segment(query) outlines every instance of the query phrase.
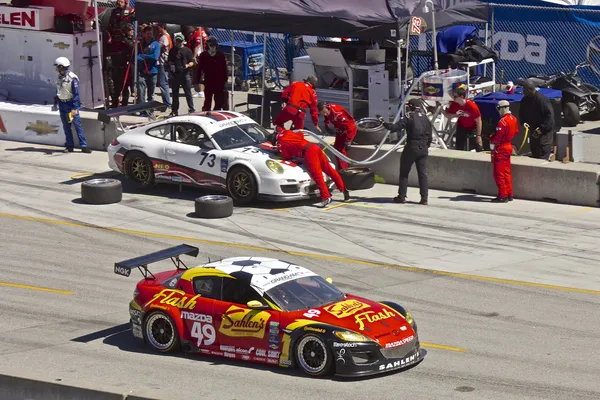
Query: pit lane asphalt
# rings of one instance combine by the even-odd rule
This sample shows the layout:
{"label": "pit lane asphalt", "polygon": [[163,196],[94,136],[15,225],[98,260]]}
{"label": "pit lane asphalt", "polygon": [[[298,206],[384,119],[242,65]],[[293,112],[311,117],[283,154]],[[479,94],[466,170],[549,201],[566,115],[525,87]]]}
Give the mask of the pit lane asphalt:
{"label": "pit lane asphalt", "polygon": [[[158,398],[249,399],[304,399],[308,398],[389,399],[404,397],[419,399],[596,399],[600,397],[600,340],[598,310],[600,295],[599,209],[514,200],[508,204],[491,204],[474,195],[432,191],[429,207],[389,203],[397,188],[380,184],[368,191],[352,193],[357,203],[320,210],[306,204],[275,210],[267,208],[236,208],[231,218],[220,220],[192,219],[193,199],[203,192],[166,186],[144,195],[132,193],[127,184],[120,204],[97,206],[80,204],[80,182],[90,173],[107,172],[105,152],[62,154],[56,148],[0,141],[0,316],[0,372],[38,374],[67,383],[83,383],[122,391],[140,389],[152,390]],[[392,299],[411,309],[418,323],[420,336],[429,353],[424,362],[408,371],[362,380],[310,379],[295,371],[200,356],[156,355],[134,339],[128,329],[127,305],[140,274],[126,278],[113,274],[114,262],[181,243],[196,245],[202,249],[197,261],[240,255],[271,256],[304,265],[325,276],[331,276],[340,289],[379,300]],[[418,200],[417,190],[411,187],[408,198]],[[172,268],[167,261],[156,266]]]}

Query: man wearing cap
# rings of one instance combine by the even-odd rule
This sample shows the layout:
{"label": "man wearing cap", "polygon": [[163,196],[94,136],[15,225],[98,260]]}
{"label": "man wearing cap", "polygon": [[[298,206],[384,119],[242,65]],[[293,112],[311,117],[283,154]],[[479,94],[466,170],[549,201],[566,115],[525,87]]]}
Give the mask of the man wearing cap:
{"label": "man wearing cap", "polygon": [[[224,53],[218,50],[218,44],[215,37],[209,37],[206,42],[207,44],[207,51],[200,53],[198,58],[197,77],[199,78],[203,76],[205,98],[203,111],[220,110],[225,110],[225,87],[228,79],[227,68],[227,61]],[[214,108],[212,108],[213,97],[214,99]]]}
{"label": "man wearing cap", "polygon": [[175,46],[169,51],[168,62],[172,85],[172,109],[171,116],[177,116],[179,108],[179,95],[180,89],[182,86],[186,99],[189,113],[195,112],[191,90],[191,73],[195,64],[195,58],[192,52],[188,47],[184,46],[184,35],[178,32],[175,36]]}
{"label": "man wearing cap", "polygon": [[503,100],[498,103],[496,107],[501,118],[497,125],[496,130],[490,136],[491,159],[493,166],[493,173],[494,179],[498,188],[498,196],[492,200],[492,202],[501,203],[505,203],[513,200],[512,178],[511,167],[511,157],[513,149],[512,140],[519,132],[518,122],[510,110],[510,102]]}
{"label": "man wearing cap", "polygon": [[385,128],[393,132],[399,132],[406,128],[407,139],[401,156],[400,167],[399,192],[398,196],[393,199],[397,203],[406,204],[408,181],[409,174],[413,164],[416,164],[421,198],[420,204],[428,205],[428,181],[427,172],[428,150],[433,138],[432,134],[433,130],[431,122],[427,116],[421,99],[414,98],[408,101],[408,115],[403,116],[399,121],[394,124],[383,122]]}
{"label": "man wearing cap", "polygon": [[[469,151],[475,148],[478,152],[483,150],[482,133],[482,122],[480,110],[475,102],[467,98],[466,85],[462,85],[454,90],[453,96],[454,100],[451,103],[447,111],[443,109],[443,113],[449,120],[457,116],[458,118],[456,125],[456,141],[455,150],[465,150]],[[467,149],[467,138],[475,138],[475,147],[469,140],[469,145]]]}
{"label": "man wearing cap", "polygon": [[533,158],[551,160],[554,128],[554,112],[549,99],[537,90],[535,84],[529,79],[523,83],[523,91],[524,95],[520,103],[519,117],[521,124],[529,124],[530,148]]}
{"label": "man wearing cap", "polygon": [[317,95],[314,89],[318,81],[315,76],[309,75],[304,82],[297,81],[288,86],[282,93],[281,98],[286,104],[273,123],[277,127],[284,128],[285,123],[292,120],[292,130],[304,129],[304,122],[307,108],[309,108],[313,125],[314,125],[317,131],[321,132],[318,123]]}
{"label": "man wearing cap", "polygon": [[[325,125],[326,127],[331,123],[336,130],[336,135],[333,147],[345,156],[357,132],[357,129],[355,121],[348,111],[341,106],[333,103],[319,102],[317,107],[319,112],[324,116]],[[348,163],[338,158],[337,159],[337,166],[338,170],[348,168]]]}

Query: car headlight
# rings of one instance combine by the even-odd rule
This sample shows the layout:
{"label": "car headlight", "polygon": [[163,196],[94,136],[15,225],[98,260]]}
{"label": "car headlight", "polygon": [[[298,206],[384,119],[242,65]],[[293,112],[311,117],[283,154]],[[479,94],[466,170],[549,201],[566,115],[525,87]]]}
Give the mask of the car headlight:
{"label": "car headlight", "polygon": [[361,334],[355,332],[347,331],[335,331],[335,335],[339,338],[345,341],[350,342],[359,342],[372,341],[369,338]]}
{"label": "car headlight", "polygon": [[284,172],[284,170],[280,163],[270,159],[266,161],[266,166],[273,172],[279,174],[283,174]]}
{"label": "car headlight", "polygon": [[406,310],[406,314],[405,318],[408,324],[412,325],[414,324],[414,319],[410,311]]}

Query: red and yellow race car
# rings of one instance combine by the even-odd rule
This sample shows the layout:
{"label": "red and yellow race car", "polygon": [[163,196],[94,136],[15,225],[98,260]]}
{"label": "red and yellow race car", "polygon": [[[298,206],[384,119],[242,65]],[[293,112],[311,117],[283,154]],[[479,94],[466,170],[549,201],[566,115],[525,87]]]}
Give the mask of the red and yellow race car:
{"label": "red and yellow race car", "polygon": [[[410,312],[394,302],[378,302],[344,293],[332,284],[330,278],[324,279],[308,269],[282,260],[259,257],[234,257],[189,268],[180,260],[181,255],[198,256],[198,247],[183,244],[129,260],[115,263],[114,273],[128,277],[133,269],[139,269],[144,277],[137,285],[129,309],[133,335],[160,352],[185,351],[286,367],[299,367],[310,376],[322,376],[333,373],[339,376],[364,376],[410,367],[422,361],[427,352],[420,347],[416,324]],[[153,274],[147,265],[170,258],[177,269]]]}

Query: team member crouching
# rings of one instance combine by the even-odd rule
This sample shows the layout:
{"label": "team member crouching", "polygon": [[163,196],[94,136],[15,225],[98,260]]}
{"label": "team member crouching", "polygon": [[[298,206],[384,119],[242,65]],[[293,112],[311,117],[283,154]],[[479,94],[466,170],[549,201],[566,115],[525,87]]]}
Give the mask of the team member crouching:
{"label": "team member crouching", "polygon": [[[324,116],[325,125],[332,124],[336,130],[336,137],[333,147],[345,156],[347,152],[357,132],[357,129],[355,121],[348,111],[341,106],[336,104],[330,104],[323,102],[319,102],[317,107],[319,112]],[[336,158],[338,169],[344,169],[348,168],[348,163],[338,158]]]}
{"label": "team member crouching", "polygon": [[519,130],[518,122],[515,116],[510,111],[510,103],[505,100],[501,100],[496,107],[501,118],[497,125],[496,130],[490,136],[491,159],[493,166],[493,173],[494,179],[498,188],[498,196],[491,201],[493,202],[504,203],[513,200],[512,176],[511,167],[511,157],[513,149],[512,144],[512,139],[518,134]]}
{"label": "team member crouching", "polygon": [[333,180],[338,190],[344,193],[344,202],[350,198],[349,193],[346,189],[343,180],[336,170],[330,164],[327,158],[319,146],[306,140],[302,132],[296,132],[289,130],[285,130],[278,128],[274,136],[275,140],[274,144],[280,152],[283,158],[290,160],[293,158],[303,158],[311,178],[315,181],[320,192],[321,202],[316,205],[322,209],[332,202],[332,197],[324,180],[323,176],[323,172]]}

